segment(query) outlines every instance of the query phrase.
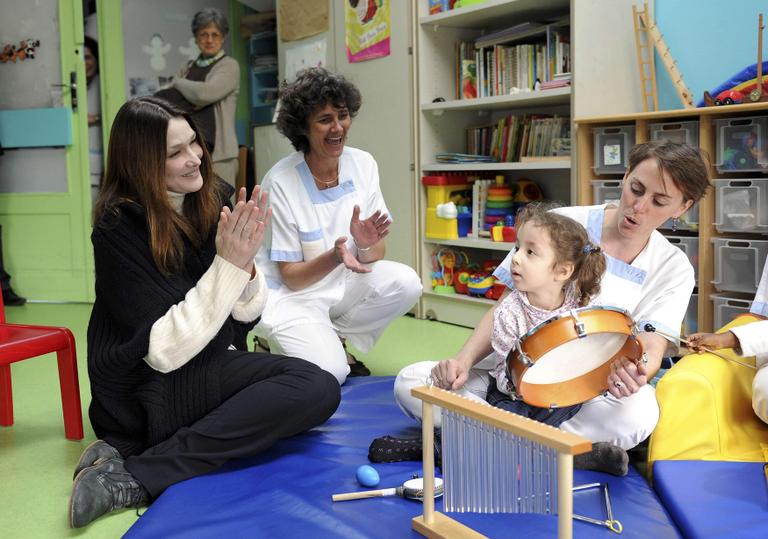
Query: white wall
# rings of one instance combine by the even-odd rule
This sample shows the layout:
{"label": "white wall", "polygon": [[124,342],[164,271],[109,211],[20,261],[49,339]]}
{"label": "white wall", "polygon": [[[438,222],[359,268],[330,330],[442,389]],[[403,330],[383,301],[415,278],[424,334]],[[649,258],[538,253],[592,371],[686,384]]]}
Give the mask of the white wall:
{"label": "white wall", "polygon": [[[188,58],[179,48],[197,47],[189,40],[193,38],[191,31],[191,21],[194,14],[203,8],[212,7],[220,9],[225,16],[229,17],[229,0],[122,0],[125,61],[126,97],[132,97],[130,79],[144,79],[157,81],[158,77],[171,77]],[[151,56],[142,49],[146,46],[151,46],[152,39],[155,34],[159,35],[164,43],[170,44],[170,50],[161,56],[161,63],[165,66],[159,69],[156,61],[154,68]],[[225,43],[225,51],[232,50],[229,36]],[[230,24],[230,35],[238,30]],[[146,93],[154,93],[155,89]]]}

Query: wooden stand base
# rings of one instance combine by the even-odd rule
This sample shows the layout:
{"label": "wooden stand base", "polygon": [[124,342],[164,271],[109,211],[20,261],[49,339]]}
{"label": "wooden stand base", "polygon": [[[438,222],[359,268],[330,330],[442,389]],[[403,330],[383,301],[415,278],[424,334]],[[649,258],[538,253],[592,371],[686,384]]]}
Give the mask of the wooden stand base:
{"label": "wooden stand base", "polygon": [[433,513],[433,522],[429,524],[426,523],[423,515],[412,518],[412,528],[418,533],[425,537],[432,539],[487,539],[487,537],[437,511]]}

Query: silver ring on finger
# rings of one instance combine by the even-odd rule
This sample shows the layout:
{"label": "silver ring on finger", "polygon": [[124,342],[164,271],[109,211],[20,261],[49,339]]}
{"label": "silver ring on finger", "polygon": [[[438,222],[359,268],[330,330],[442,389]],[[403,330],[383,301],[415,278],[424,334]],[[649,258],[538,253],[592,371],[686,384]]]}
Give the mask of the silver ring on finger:
{"label": "silver ring on finger", "polygon": [[618,381],[614,381],[614,386],[616,389],[620,389],[624,386],[623,385],[620,381],[616,380]]}

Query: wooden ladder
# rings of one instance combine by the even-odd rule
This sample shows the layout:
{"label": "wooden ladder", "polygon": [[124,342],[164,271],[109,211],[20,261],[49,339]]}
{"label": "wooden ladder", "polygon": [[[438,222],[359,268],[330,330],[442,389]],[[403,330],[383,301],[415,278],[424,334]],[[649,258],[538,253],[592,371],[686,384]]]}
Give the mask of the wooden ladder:
{"label": "wooden ladder", "polygon": [[639,68],[644,111],[649,111],[649,98],[652,98],[653,110],[658,110],[658,99],[656,83],[655,65],[652,44],[669,74],[684,108],[694,108],[691,93],[686,86],[673,58],[658,29],[648,14],[647,3],[643,3],[643,10],[638,10],[636,6],[632,5],[637,56]]}

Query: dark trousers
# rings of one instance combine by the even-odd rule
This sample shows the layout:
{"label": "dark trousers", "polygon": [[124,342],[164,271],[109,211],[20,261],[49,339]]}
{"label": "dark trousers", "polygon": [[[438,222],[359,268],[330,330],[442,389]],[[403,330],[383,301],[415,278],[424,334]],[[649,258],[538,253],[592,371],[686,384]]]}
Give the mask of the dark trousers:
{"label": "dark trousers", "polygon": [[515,399],[498,390],[496,379],[491,377],[486,399],[488,403],[494,406],[530,419],[556,427],[574,416],[581,408],[581,404],[557,408],[544,408],[535,406],[528,404],[521,400]]}
{"label": "dark trousers", "polygon": [[127,458],[125,462],[126,469],[145,487],[154,499],[168,487],[178,482],[216,469],[230,459],[254,456],[269,448],[279,440],[303,432],[324,422],[334,413],[340,401],[340,386],[332,375],[303,360],[268,354],[228,351],[223,358],[221,381],[224,403],[188,427],[182,428],[170,438],[139,455]]}

